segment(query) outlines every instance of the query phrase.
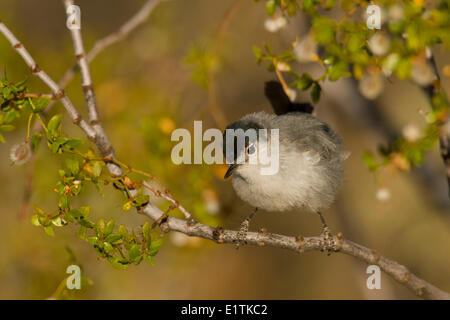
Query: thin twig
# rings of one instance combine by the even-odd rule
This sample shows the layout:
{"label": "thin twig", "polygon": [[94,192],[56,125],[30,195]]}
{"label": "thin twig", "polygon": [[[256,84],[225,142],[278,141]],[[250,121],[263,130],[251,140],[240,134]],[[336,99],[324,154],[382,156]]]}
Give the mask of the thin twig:
{"label": "thin twig", "polygon": [[[97,136],[96,143],[101,155],[104,157],[108,157],[115,158],[115,152],[104,131],[99,118],[97,104],[89,66],[84,49],[81,33],[79,28],[72,28],[70,29],[73,42],[74,52],[81,72],[82,86],[87,106],[88,116],[89,122],[95,131]],[[68,17],[71,15],[70,8],[75,2],[71,0],[64,0],[64,3]],[[118,167],[114,165],[109,165],[108,167],[112,174],[119,174]]]}

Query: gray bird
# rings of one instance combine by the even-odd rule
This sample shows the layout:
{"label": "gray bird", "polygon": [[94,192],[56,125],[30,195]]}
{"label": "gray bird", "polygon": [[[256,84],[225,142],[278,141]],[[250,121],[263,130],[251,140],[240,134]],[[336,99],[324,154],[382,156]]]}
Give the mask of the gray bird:
{"label": "gray bird", "polygon": [[[266,139],[261,139],[261,135],[257,135],[256,139],[245,139],[245,144],[238,145],[236,139],[231,139],[224,133],[223,151],[226,158],[228,148],[234,148],[233,159],[228,159],[231,163],[225,175],[225,179],[232,175],[232,185],[238,196],[256,208],[251,215],[242,223],[241,232],[247,232],[249,223],[258,208],[270,211],[283,211],[295,209],[304,209],[319,214],[325,233],[330,233],[321,212],[332,204],[343,178],[344,165],[349,153],[343,150],[342,139],[325,123],[310,114],[314,108],[309,104],[302,104],[292,103],[284,91],[280,83],[275,81],[266,82],[265,93],[275,111],[275,115],[262,112],[252,113],[229,125],[227,129],[241,129],[245,131],[249,129],[266,129],[270,136],[270,129],[279,129],[279,167],[278,172],[272,175],[263,175],[260,170],[264,165],[259,163],[253,164],[249,161],[250,157],[263,147],[262,143],[266,144]],[[235,163],[238,158],[243,159],[242,163]]]}

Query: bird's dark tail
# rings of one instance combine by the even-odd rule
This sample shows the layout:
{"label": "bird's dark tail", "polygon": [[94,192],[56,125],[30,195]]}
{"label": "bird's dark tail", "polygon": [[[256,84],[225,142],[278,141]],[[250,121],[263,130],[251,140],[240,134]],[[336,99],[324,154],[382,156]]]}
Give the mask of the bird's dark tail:
{"label": "bird's dark tail", "polygon": [[311,104],[307,103],[295,103],[291,102],[289,98],[284,91],[282,86],[280,82],[276,81],[269,81],[265,83],[265,90],[264,88],[265,95],[269,100],[274,110],[275,114],[280,115],[292,112],[300,112],[312,114],[314,108]]}

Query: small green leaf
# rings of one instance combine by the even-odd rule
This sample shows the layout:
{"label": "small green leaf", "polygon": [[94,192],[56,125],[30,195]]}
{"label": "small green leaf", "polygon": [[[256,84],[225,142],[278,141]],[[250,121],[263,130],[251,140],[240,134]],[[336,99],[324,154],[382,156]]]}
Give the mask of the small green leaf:
{"label": "small green leaf", "polygon": [[51,99],[47,98],[40,98],[34,103],[35,107],[33,110],[34,113],[39,113],[45,110],[45,109],[49,103]]}
{"label": "small green leaf", "polygon": [[87,239],[88,243],[90,243],[92,245],[97,245],[98,243],[98,237],[94,236],[89,237]]}
{"label": "small green leaf", "polygon": [[276,1],[274,0],[268,0],[266,3],[266,10],[267,14],[271,16],[275,13],[276,7]]}
{"label": "small green leaf", "polygon": [[373,155],[370,151],[365,151],[362,156],[363,158],[363,160],[367,166],[369,170],[369,171],[373,172],[377,170],[378,166],[378,165]]}
{"label": "small green leaf", "polygon": [[60,114],[56,114],[58,115],[54,115],[49,121],[47,125],[47,127],[50,133],[56,136],[61,123],[62,115]]}
{"label": "small green leaf", "polygon": [[311,91],[311,97],[313,102],[316,103],[320,100],[321,90],[321,86],[316,82],[313,87]]}
{"label": "small green leaf", "polygon": [[115,225],[115,223],[114,219],[111,219],[107,222],[104,233],[105,235],[106,236],[112,233],[114,229]]}
{"label": "small green leaf", "polygon": [[98,177],[100,176],[102,171],[103,163],[99,161],[94,161],[92,166],[93,174],[94,177]]}
{"label": "small green leaf", "polygon": [[130,249],[129,252],[129,256],[130,260],[135,260],[141,253],[140,249],[138,247],[135,243]]}
{"label": "small green leaf", "polygon": [[80,226],[80,227],[77,232],[76,235],[79,238],[83,240],[86,238],[87,230],[88,229],[84,226]]}
{"label": "small green leaf", "polygon": [[33,215],[31,217],[31,223],[36,226],[40,226],[42,224],[39,222],[39,218],[37,214]]}
{"label": "small green leaf", "polygon": [[0,125],[0,131],[9,132],[9,131],[13,131],[15,128],[15,126],[10,124],[2,124],[4,125]]}
{"label": "small green leaf", "polygon": [[71,171],[73,175],[76,175],[79,171],[79,164],[77,160],[68,158],[70,159],[66,159],[66,164],[67,168]]}
{"label": "small green leaf", "polygon": [[55,237],[55,234],[53,228],[51,226],[48,226],[44,227],[44,230],[46,234],[53,237],[54,235]]}
{"label": "small green leaf", "polygon": [[0,133],[0,142],[5,143],[6,142],[3,135]]}
{"label": "small green leaf", "polygon": [[108,235],[105,239],[106,242],[114,243],[122,239],[122,235],[118,234],[112,234]]}
{"label": "small green leaf", "polygon": [[128,265],[128,264],[123,262],[120,258],[116,257],[112,257],[108,258],[108,260],[113,267],[118,269],[123,270],[127,269]]}
{"label": "small green leaf", "polygon": [[162,247],[163,243],[162,239],[158,238],[159,239],[154,239],[151,241],[151,245],[148,254],[152,256],[156,255],[161,247]]}

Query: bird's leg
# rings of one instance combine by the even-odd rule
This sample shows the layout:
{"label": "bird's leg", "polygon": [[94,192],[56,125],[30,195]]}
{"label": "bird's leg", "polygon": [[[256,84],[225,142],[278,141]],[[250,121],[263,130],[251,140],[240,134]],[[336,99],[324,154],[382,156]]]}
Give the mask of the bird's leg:
{"label": "bird's leg", "polygon": [[329,227],[328,227],[322,214],[320,211],[316,211],[319,216],[322,223],[323,230],[322,231],[321,236],[322,236],[324,240],[323,245],[323,249],[327,251],[328,255],[330,255],[332,250],[333,249],[335,245],[332,234],[331,233]]}
{"label": "bird's leg", "polygon": [[240,244],[245,244],[245,238],[246,234],[248,231],[251,219],[253,218],[256,213],[258,209],[259,208],[255,208],[251,213],[241,224],[240,229],[238,233],[238,240],[236,244],[237,248],[239,248]]}

